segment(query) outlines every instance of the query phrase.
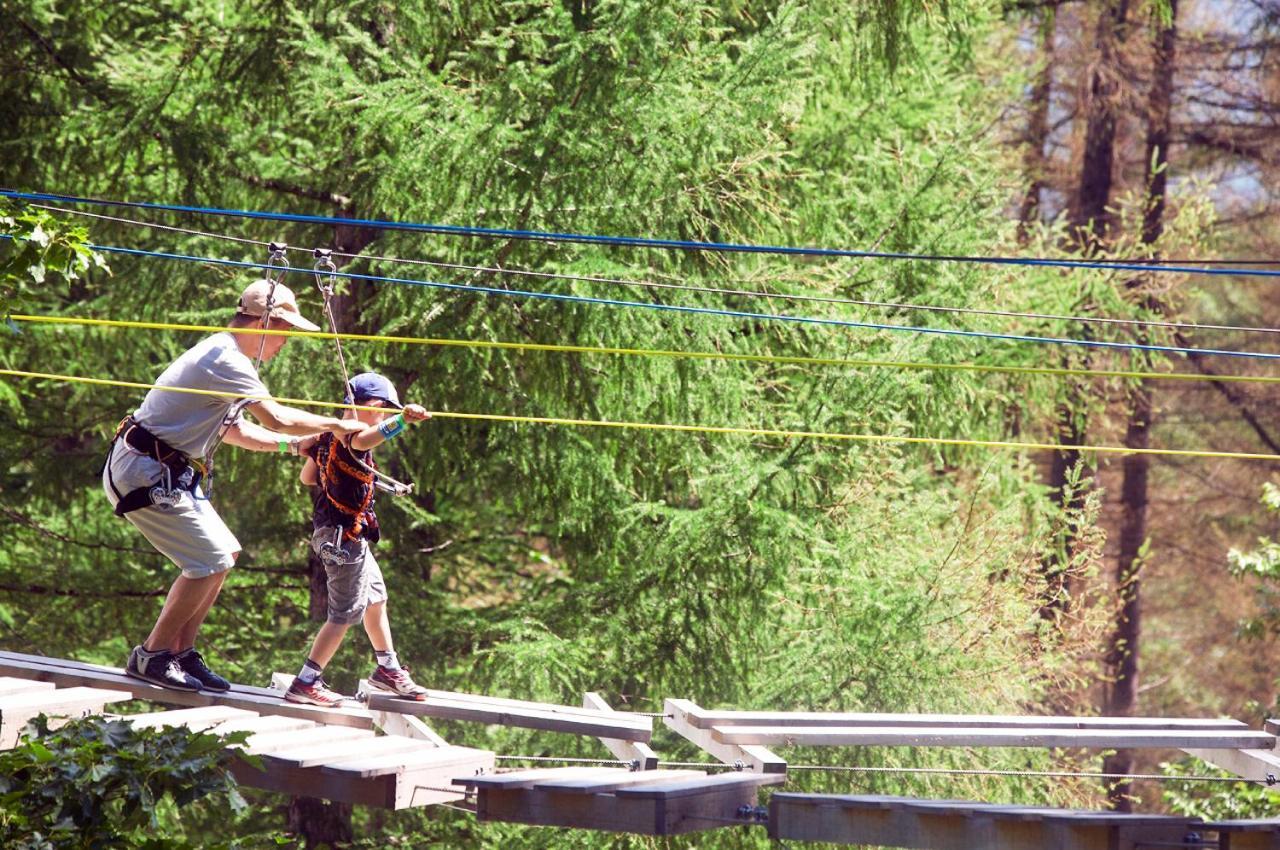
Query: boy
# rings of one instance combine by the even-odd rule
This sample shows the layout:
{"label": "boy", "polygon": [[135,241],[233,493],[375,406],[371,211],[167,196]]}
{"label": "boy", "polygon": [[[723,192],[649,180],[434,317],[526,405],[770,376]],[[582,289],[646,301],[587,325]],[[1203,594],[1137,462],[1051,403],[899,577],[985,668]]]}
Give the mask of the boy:
{"label": "boy", "polygon": [[[300,476],[303,483],[313,486],[314,507],[312,547],[325,564],[328,594],[328,618],[314,640],[309,656],[284,696],[285,701],[329,707],[339,706],[345,698],[328,687],[322,677],[323,669],[337,651],[350,624],[362,620],[377,658],[377,667],[369,679],[369,687],[407,698],[424,701],[427,690],[412,681],[408,669],[401,666],[393,647],[386,607],[387,595],[384,579],[370,549],[380,536],[374,505],[375,482],[372,449],[399,434],[408,422],[419,422],[431,417],[419,404],[401,405],[394,385],[382,375],[369,372],[353,376],[348,385],[347,403],[382,408],[386,411],[349,411],[365,428],[352,436],[338,440],[330,433],[303,441],[300,451],[308,457]],[[392,410],[401,411],[389,419]]]}

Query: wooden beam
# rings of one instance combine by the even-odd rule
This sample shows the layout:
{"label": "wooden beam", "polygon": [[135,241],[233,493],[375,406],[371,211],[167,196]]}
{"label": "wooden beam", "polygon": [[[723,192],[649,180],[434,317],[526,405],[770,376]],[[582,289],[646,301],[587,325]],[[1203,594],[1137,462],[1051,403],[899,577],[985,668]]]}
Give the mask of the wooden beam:
{"label": "wooden beam", "polygon": [[616,712],[612,717],[606,712],[585,713],[580,709],[571,712],[561,711],[559,706],[546,705],[538,709],[515,707],[501,703],[488,704],[475,699],[460,701],[430,696],[426,701],[412,701],[381,695],[375,692],[369,695],[369,706],[371,710],[476,722],[600,737],[646,742],[651,738],[651,725],[647,718],[631,718]]}
{"label": "wooden beam", "polygon": [[429,745],[386,736],[376,736],[350,739],[336,742],[323,740],[303,746],[265,753],[265,757],[296,767],[314,767],[339,764],[348,760],[366,760],[389,754],[401,760],[417,749],[436,749]]}
{"label": "wooden beam", "polygon": [[761,773],[786,773],[786,761],[762,746],[727,744],[713,738],[711,731],[700,727],[697,723],[704,710],[691,701],[682,699],[667,699],[664,703],[664,724],[724,764],[736,765]]}
{"label": "wooden beam", "polygon": [[1231,820],[1208,823],[1204,825],[1206,829],[1216,831],[1218,835],[1218,850],[1280,850],[1280,820],[1273,819],[1263,820]]}
{"label": "wooden beam", "polygon": [[[603,737],[599,739],[616,758],[635,764],[637,769],[643,771],[652,771],[658,767],[658,755],[647,744],[615,738]],[[611,713],[614,709],[596,692],[586,692],[584,696],[584,707],[600,712]]]}
{"label": "wooden beam", "polygon": [[885,746],[1123,748],[1271,749],[1275,746],[1275,736],[1253,731],[1225,732],[1187,732],[1120,730],[1098,730],[919,728],[861,728],[712,726],[711,733],[713,740],[724,744],[780,746]]}
{"label": "wooden beam", "polygon": [[325,709],[313,706],[288,703],[268,689],[233,684],[232,691],[222,694],[205,691],[191,692],[162,688],[125,675],[122,669],[52,658],[0,651],[0,675],[52,682],[60,686],[84,685],[94,687],[105,687],[130,692],[133,697],[167,705],[188,706],[227,705],[264,714],[276,714],[313,720],[319,723],[372,729],[372,715],[362,708]]}
{"label": "wooden beam", "polygon": [[1181,731],[1241,731],[1249,728],[1244,722],[1232,719],[1161,718],[1138,717],[1097,717],[877,713],[735,711],[702,709],[689,720],[698,728],[726,727],[731,726],[882,728],[896,727],[913,728],[1004,728],[1013,729]]}
{"label": "wooden beam", "polygon": [[1280,763],[1280,754],[1267,750],[1256,750],[1244,749],[1236,750],[1183,748],[1187,754],[1248,780],[1262,783],[1275,793],[1280,793]]}
{"label": "wooden beam", "polygon": [[419,718],[392,711],[372,710],[373,724],[389,735],[395,735],[432,744],[437,747],[449,747],[449,743]]}

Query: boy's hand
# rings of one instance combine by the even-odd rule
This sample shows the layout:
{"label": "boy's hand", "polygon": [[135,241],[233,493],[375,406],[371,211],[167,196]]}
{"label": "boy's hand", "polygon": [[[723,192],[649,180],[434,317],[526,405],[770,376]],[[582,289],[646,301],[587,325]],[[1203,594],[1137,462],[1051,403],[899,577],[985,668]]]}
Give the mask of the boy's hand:
{"label": "boy's hand", "polygon": [[402,411],[405,421],[410,423],[423,421],[431,418],[431,414],[423,407],[417,404],[409,404],[404,407]]}

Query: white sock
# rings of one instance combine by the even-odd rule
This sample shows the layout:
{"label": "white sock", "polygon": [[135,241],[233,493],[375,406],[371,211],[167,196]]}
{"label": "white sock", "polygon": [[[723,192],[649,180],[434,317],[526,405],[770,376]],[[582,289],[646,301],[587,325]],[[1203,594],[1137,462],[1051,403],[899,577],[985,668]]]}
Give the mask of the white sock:
{"label": "white sock", "polygon": [[297,677],[304,685],[313,685],[320,677],[324,669],[316,664],[308,657]]}
{"label": "white sock", "polygon": [[400,664],[395,650],[379,651],[375,651],[376,658],[379,665],[387,669],[392,670],[400,669]]}

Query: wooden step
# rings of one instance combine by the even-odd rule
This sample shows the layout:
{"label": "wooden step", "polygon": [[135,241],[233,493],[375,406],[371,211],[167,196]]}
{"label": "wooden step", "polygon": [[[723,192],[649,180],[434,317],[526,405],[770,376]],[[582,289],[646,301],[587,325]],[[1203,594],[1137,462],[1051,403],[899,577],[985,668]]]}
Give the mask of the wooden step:
{"label": "wooden step", "polygon": [[537,708],[511,705],[512,701],[487,702],[476,698],[462,700],[443,697],[429,697],[424,701],[412,701],[371,692],[368,705],[370,709],[443,719],[460,720],[631,741],[649,742],[652,732],[652,724],[648,718],[634,717],[621,712],[605,712],[546,704],[535,704]]}
{"label": "wooden step", "polygon": [[185,727],[195,731],[205,731],[225,722],[260,716],[253,712],[228,706],[214,705],[125,716],[120,719],[138,728]]}

